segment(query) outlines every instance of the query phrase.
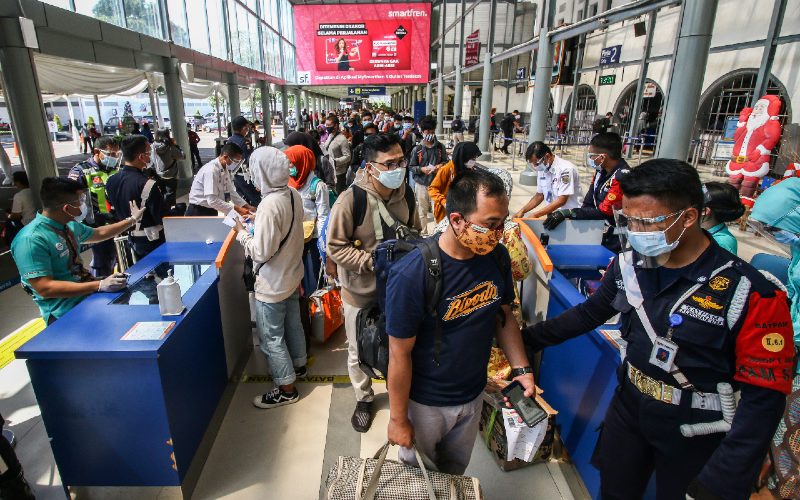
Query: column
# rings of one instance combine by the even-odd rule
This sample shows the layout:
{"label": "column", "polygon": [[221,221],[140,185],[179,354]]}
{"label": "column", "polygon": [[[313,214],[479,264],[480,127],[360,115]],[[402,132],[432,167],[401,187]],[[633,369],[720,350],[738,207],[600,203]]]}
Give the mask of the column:
{"label": "column", "polygon": [[481,110],[479,128],[479,140],[478,145],[480,149],[484,153],[481,158],[487,159],[489,154],[490,131],[490,119],[492,103],[493,85],[493,73],[491,59],[494,48],[494,33],[495,29],[497,0],[491,0],[490,7],[490,17],[487,48],[484,61],[481,101]]}
{"label": "column", "polygon": [[432,92],[432,86],[430,80],[426,85],[426,90],[425,99],[426,103],[425,112],[426,115],[430,115],[432,110],[432,103],[433,99]]}
{"label": "column", "polygon": [[[178,146],[185,152],[190,151],[188,132],[184,122],[185,110],[184,101],[180,79],[179,60],[175,58],[164,58],[164,85],[167,97],[167,103],[172,125],[171,129],[172,135]],[[193,175],[191,168],[191,162],[188,158],[183,160],[178,160],[178,170],[179,188],[189,189]],[[185,194],[179,191],[178,195]]]}
{"label": "column", "polygon": [[[37,76],[31,47],[26,46],[22,34],[22,25],[31,21],[17,17],[0,18],[0,29],[4,34],[0,39],[0,69],[2,69],[2,81],[5,92],[5,101],[10,113],[15,136],[18,140],[21,161],[27,173],[36,206],[41,208],[41,201],[39,196],[42,180],[46,177],[58,176],[55,159]],[[34,30],[32,24],[25,28]]]}
{"label": "column", "polygon": [[707,61],[718,0],[708,0],[701,2],[683,2],[679,39],[674,56],[669,88],[664,110],[656,156],[663,158],[672,158],[685,161],[688,155],[695,118],[695,112],[698,108]]}
{"label": "column", "polygon": [[442,36],[439,48],[437,70],[437,104],[436,135],[443,135],[444,109],[444,96],[445,92],[444,79],[444,55],[445,41],[446,37],[444,32],[446,26],[445,22],[446,16],[447,2],[442,0],[440,11],[440,27],[439,32]]}
{"label": "column", "polygon": [[547,33],[552,25],[553,15],[555,8],[555,1],[549,0],[546,9],[543,13],[542,24],[539,31],[539,44],[536,59],[536,66],[535,81],[531,106],[531,122],[529,131],[528,142],[541,141],[545,139],[549,103],[551,98],[550,85],[553,63],[553,47]]}
{"label": "column", "polygon": [[297,121],[297,130],[299,131],[301,127],[301,121],[300,117],[301,113],[301,99],[302,91],[297,87],[294,92],[295,98],[295,103],[294,110],[295,118]]}
{"label": "column", "polygon": [[270,84],[263,80],[259,80],[258,83],[261,95],[262,121],[264,128],[264,132],[266,141],[266,145],[272,145],[272,116],[270,98]]}
{"label": "column", "polygon": [[[644,50],[640,70],[639,78],[637,85],[633,106],[630,117],[630,126],[628,131],[629,141],[631,141],[633,137],[638,137],[640,131],[636,129],[642,101],[642,97],[647,76],[650,55],[656,19],[656,11],[652,11],[649,15],[648,20],[647,31]],[[633,143],[629,142],[626,156],[628,159],[632,158],[633,152]]]}
{"label": "column", "polygon": [[[464,13],[466,5],[465,0],[461,0],[461,15],[459,37],[459,53],[455,68],[456,73],[455,80],[454,113],[454,115],[460,115],[463,107],[463,82],[462,65],[464,57],[464,36],[465,22]],[[461,116],[468,125],[469,121],[469,116]]]}
{"label": "column", "polygon": [[282,119],[284,135],[283,134],[284,140],[288,133],[287,119],[288,117],[288,94],[287,87],[285,84],[281,86],[281,107]]}
{"label": "column", "polygon": [[241,115],[238,82],[238,76],[234,73],[230,73],[228,76],[228,80],[227,84],[228,88],[228,99],[230,114],[230,120]]}
{"label": "column", "polygon": [[100,103],[98,95],[95,94],[93,97],[97,112],[98,116],[97,125],[98,130],[102,133],[104,126],[102,118],[101,104]]}

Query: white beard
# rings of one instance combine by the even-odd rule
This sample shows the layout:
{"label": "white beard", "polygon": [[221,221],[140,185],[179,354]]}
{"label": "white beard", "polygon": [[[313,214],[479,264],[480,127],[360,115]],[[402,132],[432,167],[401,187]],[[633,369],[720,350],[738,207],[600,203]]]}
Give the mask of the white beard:
{"label": "white beard", "polygon": [[769,114],[765,112],[755,114],[751,114],[747,121],[746,127],[749,133],[762,126],[768,122],[770,118]]}

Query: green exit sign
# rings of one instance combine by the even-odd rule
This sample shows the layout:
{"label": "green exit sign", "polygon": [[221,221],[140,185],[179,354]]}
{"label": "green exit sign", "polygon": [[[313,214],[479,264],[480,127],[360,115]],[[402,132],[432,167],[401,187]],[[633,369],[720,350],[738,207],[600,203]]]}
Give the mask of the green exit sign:
{"label": "green exit sign", "polygon": [[612,75],[604,75],[599,77],[599,84],[600,86],[609,85],[614,85],[616,81],[616,75],[614,74]]}

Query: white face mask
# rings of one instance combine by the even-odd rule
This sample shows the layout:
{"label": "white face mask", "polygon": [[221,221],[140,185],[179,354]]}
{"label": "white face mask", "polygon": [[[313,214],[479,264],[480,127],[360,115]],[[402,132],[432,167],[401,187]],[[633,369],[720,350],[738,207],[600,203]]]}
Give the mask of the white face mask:
{"label": "white face mask", "polygon": [[[77,216],[72,216],[68,213],[73,219],[74,221],[79,223],[83,221],[87,217],[89,208],[88,207],[85,195],[80,198],[80,214]],[[72,208],[78,208],[72,205],[68,205]]]}
{"label": "white face mask", "polygon": [[227,167],[227,169],[231,172],[233,172],[239,168],[239,167],[243,162],[243,160],[241,160],[237,162],[235,161],[231,161],[231,162]]}
{"label": "white face mask", "polygon": [[391,189],[396,189],[400,187],[405,180],[406,168],[397,168],[387,171],[378,171],[379,175],[372,174],[384,187]]}

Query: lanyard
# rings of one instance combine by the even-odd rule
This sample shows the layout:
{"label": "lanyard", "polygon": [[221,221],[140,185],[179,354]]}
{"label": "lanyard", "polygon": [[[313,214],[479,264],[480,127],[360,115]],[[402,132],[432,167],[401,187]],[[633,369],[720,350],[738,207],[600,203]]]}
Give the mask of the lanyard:
{"label": "lanyard", "polygon": [[65,225],[64,230],[60,230],[48,224],[47,223],[46,227],[64,239],[67,245],[70,263],[70,272],[82,282],[89,281],[93,279],[91,275],[84,267],[78,251],[78,245],[77,240],[72,232]]}

